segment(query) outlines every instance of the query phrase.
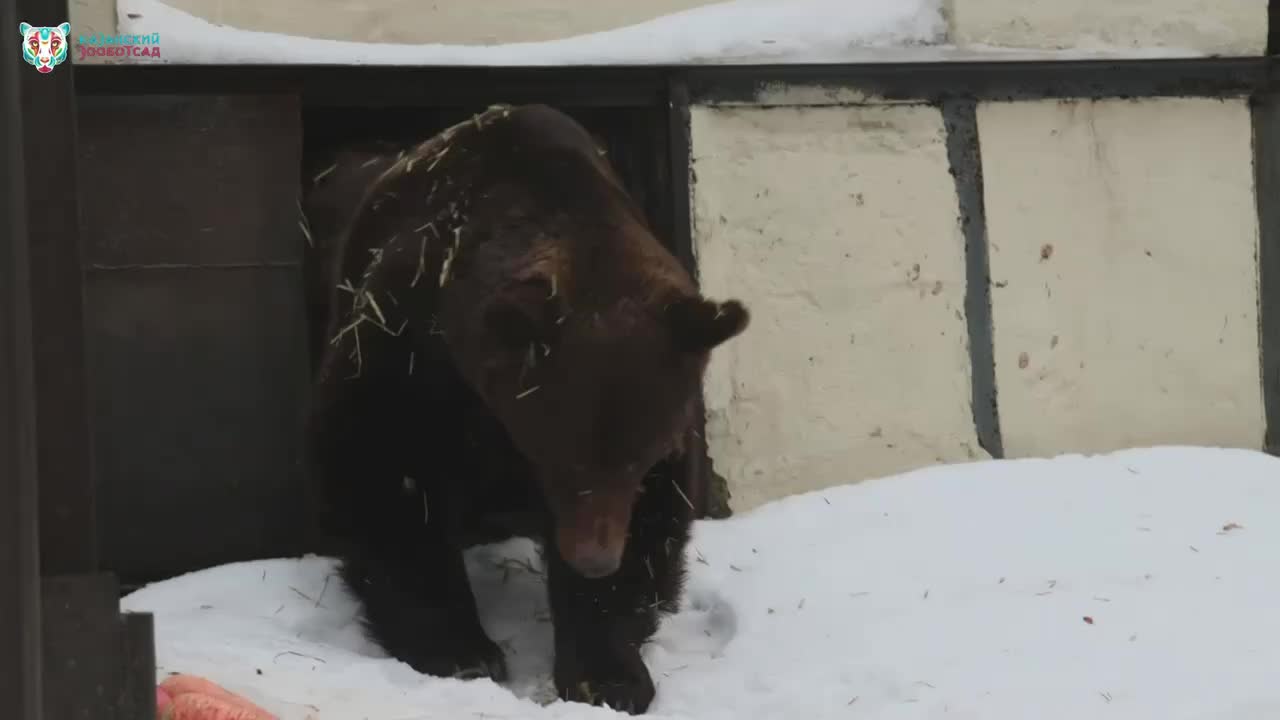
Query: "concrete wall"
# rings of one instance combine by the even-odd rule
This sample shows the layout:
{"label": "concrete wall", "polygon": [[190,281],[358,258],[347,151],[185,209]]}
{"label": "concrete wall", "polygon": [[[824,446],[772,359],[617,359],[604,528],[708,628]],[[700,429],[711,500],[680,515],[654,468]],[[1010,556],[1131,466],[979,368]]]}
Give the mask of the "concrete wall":
{"label": "concrete wall", "polygon": [[[708,379],[709,444],[716,469],[728,479],[736,512],[782,496],[931,464],[985,456],[975,442],[964,309],[964,248],[941,115],[936,108],[840,98],[839,94],[789,87],[749,105],[695,107],[692,112],[693,222],[700,273],[707,293],[744,298],[755,312],[755,325],[716,359]],[[977,111],[987,219],[997,403],[1006,457],[1033,456],[1174,443],[1262,448],[1264,425],[1259,360],[1257,237],[1250,113],[1244,99],[1093,100],[980,103]]]}
{"label": "concrete wall", "polygon": [[953,41],[962,46],[988,46],[1055,50],[1073,48],[1087,49],[1102,45],[1138,50],[1183,49],[1218,55],[1259,55],[1265,50],[1267,30],[1267,0],[949,0]]}
{"label": "concrete wall", "polygon": [[965,259],[954,182],[950,176],[942,116],[936,108],[919,105],[854,107],[698,108],[691,114],[695,251],[705,292],[721,297],[736,296],[751,304],[753,328],[718,354],[708,376],[708,440],[717,469],[730,480],[735,510],[776,497],[902,470],[920,463],[974,458],[979,452],[971,418],[965,314]]}
{"label": "concrete wall", "polygon": [[1086,102],[1047,101],[987,104],[979,108],[990,255],[995,360],[1000,415],[1006,456],[1037,455],[1065,450],[1096,451],[1172,442],[1261,448],[1265,431],[1260,380],[1258,306],[1258,219],[1254,194],[1250,113],[1245,100],[1151,99]]}

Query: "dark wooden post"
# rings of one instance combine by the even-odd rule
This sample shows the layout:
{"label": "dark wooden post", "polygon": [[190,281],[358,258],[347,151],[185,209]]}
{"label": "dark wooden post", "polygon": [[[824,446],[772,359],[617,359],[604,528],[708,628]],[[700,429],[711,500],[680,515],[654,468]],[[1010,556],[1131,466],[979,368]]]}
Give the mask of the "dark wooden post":
{"label": "dark wooden post", "polygon": [[[13,225],[0,241],[0,407],[0,664],[0,717],[27,720],[145,720],[155,716],[155,661],[152,617],[147,614],[120,614],[118,585],[112,575],[98,573],[95,485],[86,369],[74,78],[71,59],[43,74],[22,64],[16,51],[6,57],[3,79],[6,125],[5,179],[0,190],[0,216]],[[0,3],[5,25],[56,26],[68,21],[67,0],[20,0]]]}
{"label": "dark wooden post", "polygon": [[[0,159],[0,235],[0,717],[27,720],[42,720],[42,664],[36,456],[28,250],[25,207],[21,104],[18,91],[20,54],[8,51],[0,62],[0,111],[5,116]],[[0,27],[16,28],[18,22],[13,4],[0,1]]]}
{"label": "dark wooden post", "polygon": [[[19,67],[22,114],[30,121],[24,126],[25,177],[30,263],[34,367],[36,392],[37,452],[40,474],[41,569],[44,574],[95,572],[98,568],[94,470],[86,367],[77,152],[76,105],[72,57],[45,75],[28,66]],[[69,20],[67,0],[17,0],[18,21],[37,26],[56,26]],[[16,24],[3,31],[17,35]],[[19,58],[16,48],[9,53]]]}

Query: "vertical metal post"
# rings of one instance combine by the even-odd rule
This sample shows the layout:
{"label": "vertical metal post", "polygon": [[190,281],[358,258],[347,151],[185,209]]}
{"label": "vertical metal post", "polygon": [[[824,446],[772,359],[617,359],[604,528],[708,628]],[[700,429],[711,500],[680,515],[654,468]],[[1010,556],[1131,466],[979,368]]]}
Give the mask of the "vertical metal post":
{"label": "vertical metal post", "polygon": [[1251,99],[1255,183],[1259,225],[1258,267],[1259,273],[1262,385],[1266,425],[1264,448],[1269,454],[1280,455],[1280,201],[1276,194],[1280,189],[1280,94],[1268,89],[1257,91]]}
{"label": "vertical metal post", "polygon": [[[22,720],[42,720],[42,664],[38,508],[36,469],[36,431],[27,227],[24,186],[23,128],[19,94],[20,55],[17,51],[0,53],[0,110],[3,114],[0,156],[0,298],[0,717]],[[13,32],[18,23],[13,3],[0,2],[0,26]]]}
{"label": "vertical metal post", "polygon": [[1266,55],[1275,55],[1280,54],[1280,0],[1268,0],[1268,38],[1266,50]]}
{"label": "vertical metal post", "polygon": [[[43,575],[84,573],[98,571],[95,474],[85,347],[84,280],[80,242],[78,123],[73,60],[70,56],[50,73],[42,74],[27,66],[18,68],[23,116],[40,119],[23,127],[26,198],[28,225],[31,312],[33,325],[32,350],[36,388],[37,460],[40,470],[41,571]],[[55,26],[69,21],[68,0],[0,0],[17,7],[18,21],[37,26]],[[0,38],[11,32],[17,38],[17,24],[0,28]],[[19,57],[17,48],[8,47],[14,58]]]}

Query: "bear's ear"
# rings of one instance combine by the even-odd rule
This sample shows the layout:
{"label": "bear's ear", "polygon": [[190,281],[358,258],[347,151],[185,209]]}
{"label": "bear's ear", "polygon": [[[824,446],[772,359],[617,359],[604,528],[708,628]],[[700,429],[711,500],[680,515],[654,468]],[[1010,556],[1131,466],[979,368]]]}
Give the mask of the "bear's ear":
{"label": "bear's ear", "polygon": [[749,323],[749,313],[741,302],[734,300],[719,303],[697,296],[679,300],[666,307],[666,320],[676,346],[684,352],[701,352],[710,350],[743,332]]}
{"label": "bear's ear", "polygon": [[490,303],[484,313],[484,326],[509,348],[523,350],[533,342],[549,344],[557,322],[559,305],[553,282],[541,276],[536,276],[505,287]]}

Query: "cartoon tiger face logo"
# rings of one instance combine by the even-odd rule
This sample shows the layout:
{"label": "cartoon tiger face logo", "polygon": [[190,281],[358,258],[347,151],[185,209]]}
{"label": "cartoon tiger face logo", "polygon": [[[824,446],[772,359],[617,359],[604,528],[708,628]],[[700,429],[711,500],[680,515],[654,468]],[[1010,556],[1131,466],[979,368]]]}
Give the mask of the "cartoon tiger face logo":
{"label": "cartoon tiger face logo", "polygon": [[24,22],[18,26],[23,38],[22,49],[23,59],[36,68],[38,72],[46,74],[52,72],[54,68],[66,60],[68,53],[68,44],[67,37],[70,31],[69,22],[52,27],[36,27]]}

